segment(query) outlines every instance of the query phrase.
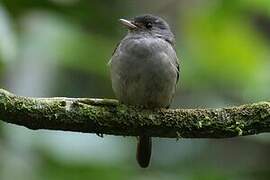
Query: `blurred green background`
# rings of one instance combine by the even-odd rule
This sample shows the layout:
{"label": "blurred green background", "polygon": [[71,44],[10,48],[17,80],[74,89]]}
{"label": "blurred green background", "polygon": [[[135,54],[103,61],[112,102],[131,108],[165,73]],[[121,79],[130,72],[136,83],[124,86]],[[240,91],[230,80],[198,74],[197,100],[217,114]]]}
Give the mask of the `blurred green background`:
{"label": "blurred green background", "polygon": [[[0,75],[1,87],[20,95],[39,97],[61,96],[80,97],[114,98],[111,87],[107,62],[111,56],[113,49],[127,31],[118,24],[118,18],[129,18],[139,14],[150,13],[161,16],[167,20],[176,36],[178,57],[180,57],[181,71],[180,80],[172,107],[191,108],[220,107],[260,101],[270,99],[269,85],[270,79],[270,0],[264,0],[166,0],[143,0],[131,1],[113,0],[109,1],[101,0],[84,1],[76,0],[47,0],[42,1],[32,0],[0,0]],[[99,179],[103,180],[114,179],[149,180],[153,179],[212,180],[235,180],[270,179],[270,136],[266,134],[248,137],[212,140],[208,139],[186,139],[182,140],[154,138],[152,162],[150,168],[143,170],[138,167],[135,160],[136,138],[109,136],[101,138],[93,134],[87,134],[44,130],[32,131],[18,126],[0,123],[0,180],[70,180]]]}

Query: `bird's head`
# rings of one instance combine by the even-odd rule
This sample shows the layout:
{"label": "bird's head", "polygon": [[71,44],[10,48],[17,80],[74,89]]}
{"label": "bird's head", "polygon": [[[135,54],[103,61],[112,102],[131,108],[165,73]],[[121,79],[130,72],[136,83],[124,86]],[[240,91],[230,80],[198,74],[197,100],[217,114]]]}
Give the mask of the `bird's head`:
{"label": "bird's head", "polygon": [[171,43],[174,44],[174,37],[167,22],[163,19],[159,17],[153,15],[147,14],[148,15],[143,15],[137,16],[130,20],[122,19],[119,20],[121,24],[122,24],[126,27],[127,27],[130,33],[144,33],[152,35],[156,37],[162,38]]}

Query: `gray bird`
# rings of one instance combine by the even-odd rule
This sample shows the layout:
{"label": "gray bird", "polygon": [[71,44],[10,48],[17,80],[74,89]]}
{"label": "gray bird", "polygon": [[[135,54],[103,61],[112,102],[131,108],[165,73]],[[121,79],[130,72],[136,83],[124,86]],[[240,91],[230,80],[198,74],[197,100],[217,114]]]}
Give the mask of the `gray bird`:
{"label": "gray bird", "polygon": [[[128,32],[127,34],[118,45],[114,52],[112,57],[109,62],[111,74],[112,86],[114,92],[118,100],[122,103],[128,105],[138,106],[151,109],[154,108],[168,108],[171,103],[173,96],[175,92],[176,84],[179,78],[179,68],[178,59],[175,50],[175,43],[174,36],[165,20],[159,17],[151,15],[143,15],[135,17],[131,20],[120,19],[121,24],[128,28]],[[148,166],[151,158],[151,138],[146,134],[141,134],[137,146],[137,160],[140,166],[144,168]]]}

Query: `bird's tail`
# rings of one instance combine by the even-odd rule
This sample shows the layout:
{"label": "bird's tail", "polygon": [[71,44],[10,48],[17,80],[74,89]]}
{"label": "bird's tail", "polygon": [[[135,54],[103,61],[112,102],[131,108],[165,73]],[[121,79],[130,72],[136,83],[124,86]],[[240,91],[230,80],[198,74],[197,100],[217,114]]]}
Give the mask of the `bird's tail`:
{"label": "bird's tail", "polygon": [[143,135],[144,136],[140,136],[139,139],[137,147],[137,162],[139,163],[140,167],[144,168],[148,167],[150,160],[151,156],[151,152],[152,144],[151,137]]}

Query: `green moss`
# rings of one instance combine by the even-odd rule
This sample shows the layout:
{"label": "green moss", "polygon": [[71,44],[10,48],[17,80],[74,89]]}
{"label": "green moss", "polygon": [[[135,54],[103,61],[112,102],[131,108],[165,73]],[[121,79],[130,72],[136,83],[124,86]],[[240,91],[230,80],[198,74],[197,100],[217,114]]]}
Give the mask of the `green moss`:
{"label": "green moss", "polygon": [[44,98],[40,99],[19,97],[0,90],[0,118],[7,122],[25,126],[34,129],[52,129],[88,132],[100,134],[129,135],[138,135],[142,132],[151,136],[179,138],[188,137],[229,137],[245,135],[260,132],[268,132],[270,128],[269,120],[270,114],[270,107],[268,102],[256,103],[237,107],[214,109],[157,109],[153,110],[119,104],[114,100],[108,100],[64,98]]}
{"label": "green moss", "polygon": [[243,132],[241,128],[240,127],[236,127],[235,129],[238,133],[238,136],[242,136],[243,134]]}

